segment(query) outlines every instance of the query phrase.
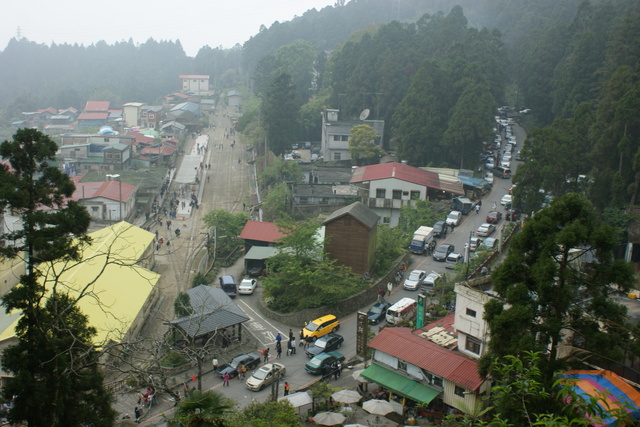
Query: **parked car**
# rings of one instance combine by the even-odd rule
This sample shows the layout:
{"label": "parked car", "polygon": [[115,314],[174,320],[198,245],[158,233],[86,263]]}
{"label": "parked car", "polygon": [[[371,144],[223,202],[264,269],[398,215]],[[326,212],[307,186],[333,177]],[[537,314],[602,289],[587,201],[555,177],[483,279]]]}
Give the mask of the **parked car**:
{"label": "parked car", "polygon": [[305,370],[310,373],[317,375],[322,373],[323,366],[331,366],[335,362],[339,361],[344,363],[345,356],[338,352],[333,351],[321,353],[311,359],[305,366]]}
{"label": "parked car", "polygon": [[504,206],[508,205],[506,204],[511,204],[513,198],[511,194],[506,194],[502,197],[501,201],[501,205]]}
{"label": "parked car", "polygon": [[520,219],[521,217],[521,212],[517,209],[509,209],[507,211],[505,219],[508,221],[516,221]]}
{"label": "parked car", "polygon": [[252,391],[260,391],[277,379],[285,376],[286,372],[286,368],[283,364],[277,363],[269,363],[262,366],[250,377],[246,381],[246,387]]}
{"label": "parked car", "polygon": [[446,224],[453,227],[459,225],[462,219],[462,212],[458,211],[451,211],[447,217],[446,220]]}
{"label": "parked car", "polygon": [[414,270],[410,272],[410,273],[404,281],[403,288],[407,290],[417,290],[421,286],[424,281],[426,277],[426,272],[422,270]]}
{"label": "parked car", "polygon": [[261,356],[256,353],[247,353],[238,355],[228,362],[218,367],[217,372],[218,376],[222,378],[225,373],[228,373],[231,378],[235,378],[238,374],[237,369],[242,363],[246,368],[248,370],[252,370],[260,364],[261,360]]}
{"label": "parked car", "polygon": [[492,173],[490,172],[486,172],[485,177],[484,175],[484,180],[489,183],[492,184],[493,184],[494,180],[494,177]]}
{"label": "parked car", "polygon": [[491,157],[490,157],[485,160],[485,166],[484,164],[485,169],[489,169],[490,170],[494,168],[495,166],[495,160]]}
{"label": "parked car", "polygon": [[367,313],[368,321],[370,325],[376,325],[385,319],[387,309],[392,305],[386,301],[382,301],[375,304]]}
{"label": "parked car", "polygon": [[425,279],[423,287],[428,287],[433,288],[439,280],[440,279],[442,278],[442,274],[432,271],[433,272],[429,273]]}
{"label": "parked car", "polygon": [[312,339],[314,340],[332,332],[334,333],[340,328],[340,324],[336,316],[332,315],[326,315],[306,324],[303,329],[303,334],[306,339]]}
{"label": "parked car", "polygon": [[449,269],[453,269],[454,268],[456,264],[464,262],[464,259],[462,255],[458,253],[452,253],[447,256],[446,260],[446,264],[445,268]]}
{"label": "parked car", "polygon": [[522,151],[518,151],[515,156],[515,160],[520,161],[522,161],[521,152]]}
{"label": "parked car", "polygon": [[502,213],[497,211],[490,211],[486,217],[486,222],[492,224],[496,224],[500,221],[502,217]]}
{"label": "parked car", "polygon": [[454,245],[450,244],[441,244],[434,252],[432,256],[433,256],[434,260],[442,262],[444,262],[448,256],[448,255],[452,253],[455,249]]}
{"label": "parked car", "polygon": [[258,282],[256,279],[243,279],[240,284],[238,288],[238,294],[243,294],[248,295],[253,294],[257,286]]}
{"label": "parked car", "polygon": [[487,237],[494,233],[496,228],[493,224],[483,223],[476,231],[477,236]]}
{"label": "parked car", "polygon": [[471,237],[470,239],[469,246],[469,250],[473,252],[475,252],[480,246],[483,242],[483,239],[482,239],[478,237]]}
{"label": "parked car", "polygon": [[323,352],[333,351],[339,349],[344,341],[344,338],[340,335],[334,333],[330,333],[316,340],[314,344],[309,347],[306,351],[306,355],[310,358],[312,358]]}
{"label": "parked car", "polygon": [[436,222],[433,226],[433,236],[436,237],[446,237],[447,233],[447,226],[445,222],[441,220]]}
{"label": "parked car", "polygon": [[254,266],[247,269],[247,272],[248,276],[253,277],[257,277],[262,275],[265,273],[265,269],[264,265],[259,265],[261,266]]}
{"label": "parked car", "polygon": [[495,247],[498,247],[499,241],[497,238],[487,237],[483,242],[485,247],[491,249]]}

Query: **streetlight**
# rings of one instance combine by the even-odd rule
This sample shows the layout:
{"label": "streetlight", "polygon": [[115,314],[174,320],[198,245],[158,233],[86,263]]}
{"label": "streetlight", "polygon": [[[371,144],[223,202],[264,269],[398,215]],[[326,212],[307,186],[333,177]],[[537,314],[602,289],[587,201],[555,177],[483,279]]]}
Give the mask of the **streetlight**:
{"label": "streetlight", "polygon": [[121,184],[120,175],[118,174],[106,174],[106,177],[110,178],[111,182],[112,180],[117,178],[119,183],[119,197],[118,201],[119,211],[119,221],[122,221],[122,197]]}

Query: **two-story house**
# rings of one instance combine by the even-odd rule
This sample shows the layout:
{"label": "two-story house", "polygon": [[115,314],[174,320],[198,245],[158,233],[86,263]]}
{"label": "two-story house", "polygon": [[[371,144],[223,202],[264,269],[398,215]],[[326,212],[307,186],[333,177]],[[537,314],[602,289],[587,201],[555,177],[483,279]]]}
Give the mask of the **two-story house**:
{"label": "two-story house", "polygon": [[350,183],[358,187],[362,203],[374,211],[382,218],[382,222],[391,226],[397,225],[402,207],[415,204],[416,200],[428,200],[433,197],[440,197],[447,192],[453,192],[463,194],[462,187],[453,188],[440,182],[439,175],[433,172],[423,170],[403,163],[393,162],[359,167],[354,170]]}
{"label": "two-story house", "polygon": [[179,77],[181,80],[181,90],[184,92],[191,92],[195,94],[198,94],[202,92],[209,92],[209,75],[180,75]]}
{"label": "two-story house", "polygon": [[465,282],[460,282],[455,284],[454,290],[456,294],[455,325],[458,336],[458,347],[459,351],[471,357],[478,358],[486,353],[489,339],[489,329],[484,316],[484,307],[487,302],[497,297],[491,291],[491,277],[483,277]]}
{"label": "two-story house", "polygon": [[380,386],[387,392],[402,400],[405,405],[407,399],[412,400],[416,406],[427,407],[431,410],[446,413],[452,408],[465,413],[472,411],[490,389],[490,379],[479,377],[477,361],[437,343],[439,342],[449,344],[454,340],[448,333],[440,331],[436,325],[432,325],[433,332],[420,330],[413,332],[408,328],[398,327],[382,329],[367,345],[374,350],[373,363],[362,372],[361,376]]}
{"label": "two-story house", "polygon": [[338,161],[351,159],[349,148],[349,140],[351,133],[351,129],[356,126],[366,124],[372,127],[375,133],[379,138],[374,142],[378,147],[382,148],[384,132],[384,121],[380,120],[358,120],[342,121],[338,120],[339,110],[333,109],[325,109],[322,113],[322,126],[321,153],[325,161]]}

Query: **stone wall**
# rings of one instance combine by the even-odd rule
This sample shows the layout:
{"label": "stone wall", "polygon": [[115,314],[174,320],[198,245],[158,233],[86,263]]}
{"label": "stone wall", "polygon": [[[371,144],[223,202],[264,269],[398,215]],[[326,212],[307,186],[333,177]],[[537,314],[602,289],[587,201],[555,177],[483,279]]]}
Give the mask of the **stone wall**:
{"label": "stone wall", "polygon": [[266,317],[290,326],[296,330],[296,336],[305,323],[328,314],[332,314],[339,318],[351,314],[372,303],[377,300],[377,289],[381,288],[386,290],[388,281],[394,282],[396,273],[403,263],[409,265],[411,255],[407,253],[401,256],[394,262],[393,267],[385,276],[371,283],[372,284],[359,293],[339,302],[331,307],[322,307],[304,310],[298,312],[285,314],[276,312],[268,308],[264,303],[262,299],[258,299],[257,309]]}

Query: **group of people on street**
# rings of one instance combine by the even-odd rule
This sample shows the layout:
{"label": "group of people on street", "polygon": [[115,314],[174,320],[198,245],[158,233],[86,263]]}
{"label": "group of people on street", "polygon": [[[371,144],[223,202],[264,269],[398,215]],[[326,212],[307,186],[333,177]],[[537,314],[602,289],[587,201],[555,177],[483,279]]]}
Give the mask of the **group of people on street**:
{"label": "group of people on street", "polygon": [[334,361],[331,365],[327,364],[322,366],[322,381],[329,381],[333,375],[334,380],[338,380],[341,375],[343,367],[341,361]]}

